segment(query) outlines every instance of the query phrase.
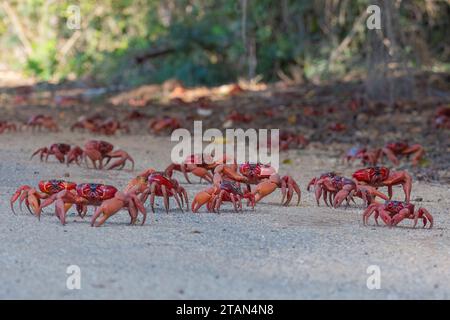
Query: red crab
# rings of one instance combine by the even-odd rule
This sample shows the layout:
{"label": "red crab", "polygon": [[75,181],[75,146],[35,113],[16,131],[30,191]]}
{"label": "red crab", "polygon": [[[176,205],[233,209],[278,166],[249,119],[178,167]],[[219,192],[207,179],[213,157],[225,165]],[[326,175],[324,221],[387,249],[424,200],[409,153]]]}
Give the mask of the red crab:
{"label": "red crab", "polygon": [[129,125],[123,124],[119,121],[110,117],[109,117],[99,123],[98,124],[97,132],[101,134],[108,135],[113,135],[118,131],[120,131],[124,133],[130,133]]}
{"label": "red crab", "polygon": [[[132,157],[126,152],[122,150],[113,150],[114,146],[106,141],[98,140],[90,140],[84,144],[83,154],[86,158],[86,165],[88,157],[90,159],[95,169],[103,169],[103,166],[108,164],[114,157],[118,159],[110,165],[106,170],[110,170],[115,168],[122,169],[125,165],[127,160],[131,161],[132,167],[131,171],[134,170],[134,161]],[[106,163],[102,164],[104,159],[106,159]]]}
{"label": "red crab", "polygon": [[[103,201],[99,207],[96,210],[91,220],[91,226],[96,227],[100,226],[110,217],[116,213],[123,208],[128,208],[128,211],[131,218],[130,225],[134,224],[137,220],[139,212],[143,215],[143,219],[141,225],[145,224],[146,218],[146,210],[142,202],[137,196],[137,190],[133,190],[129,192],[116,192],[112,198]],[[100,219],[97,223],[96,221],[100,216]]]}
{"label": "red crab", "polygon": [[52,180],[41,180],[38,185],[39,191],[34,188],[27,185],[20,186],[13,195],[10,200],[11,210],[15,213],[14,207],[14,203],[19,199],[20,209],[22,209],[22,204],[25,200],[25,205],[32,214],[39,216],[38,214],[41,201],[41,199],[46,199],[52,195],[59,192],[63,190],[72,190],[76,188],[76,184],[72,182],[61,180],[54,179]]}
{"label": "red crab", "polygon": [[386,144],[381,150],[380,156],[382,159],[385,154],[389,160],[395,165],[399,164],[398,156],[412,156],[412,165],[414,166],[418,165],[424,154],[424,148],[420,144],[416,144],[410,145],[407,142],[402,141],[398,142],[391,142]]}
{"label": "red crab", "polygon": [[[291,176],[280,176],[272,166],[258,163],[254,164],[246,163],[239,165],[239,173],[237,173],[237,165],[224,164],[217,166],[214,172],[214,182],[217,187],[224,180],[232,180],[238,182],[247,184],[247,191],[252,193],[255,197],[255,202],[259,202],[263,198],[270,194],[278,188],[281,188],[282,194],[281,204],[287,207],[291,201],[295,192],[297,195],[297,205],[299,205],[301,197],[301,192],[299,186]],[[255,189],[251,191],[250,184],[256,185]]]}
{"label": "red crab", "polygon": [[130,180],[126,187],[125,186],[124,192],[130,192],[135,190],[138,193],[142,193],[147,190],[148,186],[148,179],[151,174],[156,172],[156,170],[152,168],[148,168],[142,172],[134,178]]}
{"label": "red crab", "polygon": [[322,174],[318,177],[314,177],[308,184],[307,187],[307,191],[310,191],[311,186],[314,186],[318,180],[322,179],[326,177],[328,177],[332,178],[337,175],[335,172],[327,172]]}
{"label": "red crab", "polygon": [[186,159],[183,163],[179,164],[173,163],[165,169],[165,173],[168,177],[172,177],[174,171],[178,171],[183,173],[187,182],[191,183],[187,174],[191,173],[199,177],[200,177],[200,183],[203,178],[209,183],[213,183],[213,177],[212,173],[216,167],[220,164],[226,163],[229,159],[225,154],[221,160],[215,160],[212,155],[204,154],[193,154],[186,157]]}
{"label": "red crab", "polygon": [[78,214],[83,218],[86,214],[88,205],[99,206],[105,200],[113,198],[118,190],[114,186],[94,183],[83,183],[76,185],[76,189],[65,189],[51,195],[43,201],[38,210],[38,217],[42,209],[54,203],[55,203],[55,213],[60,221],[64,226],[66,222],[66,213],[75,203]]}
{"label": "red crab", "polygon": [[180,122],[177,118],[166,116],[162,117],[164,118],[158,118],[151,120],[150,121],[148,127],[149,132],[156,134],[158,134],[163,131],[167,131],[170,133],[177,129],[182,127]]}
{"label": "red crab", "polygon": [[53,132],[58,132],[59,128],[52,116],[47,116],[42,114],[38,114],[29,118],[29,119],[25,125],[32,128],[33,131],[36,127],[39,131],[43,128]]}
{"label": "red crab", "polygon": [[252,115],[248,114],[241,113],[236,110],[234,110],[230,112],[230,113],[226,119],[226,120],[230,120],[236,123],[248,123],[252,122],[254,118],[253,117]]}
{"label": "red crab", "polygon": [[345,124],[341,123],[333,123],[329,125],[328,129],[334,132],[342,132],[347,130],[347,126]]}
{"label": "red crab", "polygon": [[402,171],[392,172],[386,167],[369,167],[355,171],[352,176],[358,184],[364,184],[369,185],[376,188],[386,186],[388,189],[388,195],[390,200],[392,197],[392,189],[394,185],[401,185],[405,194],[405,200],[408,204],[410,201],[410,197],[412,185],[412,178],[406,171]]}
{"label": "red crab", "polygon": [[17,131],[17,127],[16,124],[13,123],[8,121],[0,121],[0,134],[4,133],[5,132],[15,132]]}
{"label": "red crab", "polygon": [[99,114],[95,114],[89,117],[81,116],[71,127],[72,132],[76,129],[84,129],[92,133],[102,134],[107,135],[114,135],[117,131],[121,131],[125,133],[129,133],[130,131],[129,127],[123,124],[119,121],[111,117],[105,118]]}
{"label": "red crab", "polygon": [[447,107],[443,106],[437,109],[434,119],[434,124],[436,128],[446,129],[450,129],[450,107]]}
{"label": "red crab", "polygon": [[148,187],[143,193],[141,199],[144,204],[146,200],[150,195],[150,203],[153,213],[154,211],[154,204],[155,196],[161,196],[164,200],[164,204],[167,214],[169,210],[169,197],[174,197],[179,207],[183,213],[184,202],[186,202],[186,207],[189,211],[188,199],[186,190],[181,186],[179,184],[177,180],[170,178],[161,172],[152,172],[148,177]]}
{"label": "red crab", "polygon": [[375,166],[377,164],[379,156],[379,149],[375,150],[370,150],[364,147],[351,147],[347,152],[344,157],[344,161],[348,162],[346,163],[351,163],[355,160],[360,159],[363,165],[371,165]]}
{"label": "red crab", "polygon": [[428,222],[430,223],[429,228],[431,229],[433,226],[433,218],[431,214],[426,209],[422,207],[415,211],[415,207],[413,204],[400,201],[389,201],[389,200],[384,203],[374,203],[368,206],[368,208],[364,211],[363,216],[363,224],[367,226],[368,220],[373,213],[375,213],[375,221],[378,226],[378,216],[380,216],[387,226],[395,226],[403,220],[406,219],[413,219],[414,223],[413,228],[415,228],[417,224],[418,219],[422,219],[424,229]]}
{"label": "red crab", "polygon": [[230,181],[222,181],[219,186],[220,187],[213,186],[200,192],[196,194],[192,203],[191,208],[192,212],[197,212],[201,206],[202,206],[206,203],[209,212],[219,212],[222,202],[226,201],[233,203],[235,211],[238,212],[240,209],[242,212],[242,199],[245,198],[249,200],[248,204],[254,208],[255,203],[255,199],[253,194],[249,193],[243,193],[238,184],[234,183]]}
{"label": "red crab", "polygon": [[141,112],[137,110],[133,110],[128,113],[127,114],[124,119],[124,120],[129,121],[141,120],[149,118],[149,116],[148,115]]}
{"label": "red crab", "polygon": [[[286,131],[282,130],[279,135],[279,147],[280,151],[285,151],[292,148],[296,148],[308,146],[309,142],[303,135],[294,133],[290,131]],[[271,147],[272,140],[271,142],[271,136],[268,136],[267,148]]]}
{"label": "red crab", "polygon": [[71,150],[71,146],[69,144],[61,143],[56,143],[54,144],[53,144],[48,147],[43,147],[38,149],[31,155],[30,159],[32,159],[35,155],[39,154],[40,156],[40,160],[43,161],[45,155],[45,161],[47,161],[50,155],[54,155],[61,163],[65,163],[65,157],[70,150]]}
{"label": "red crab", "polygon": [[348,204],[352,198],[352,194],[356,191],[356,184],[353,180],[343,177],[335,175],[331,177],[326,175],[322,176],[324,177],[317,179],[314,185],[315,187],[315,196],[318,207],[320,203],[320,198],[323,197],[325,203],[328,207],[329,204],[327,200],[336,208],[346,199]]}
{"label": "red crab", "polygon": [[97,128],[97,124],[101,121],[103,121],[103,117],[99,114],[94,114],[96,115],[88,116],[80,116],[76,122],[71,126],[70,130],[73,131],[76,129],[83,129],[87,130],[91,132],[96,132]]}
{"label": "red crab", "polygon": [[362,198],[367,205],[375,201],[375,198],[378,197],[387,200],[387,196],[380,192],[375,187],[357,185],[353,180],[343,177],[337,175],[333,172],[323,173],[319,178],[313,178],[308,185],[308,192],[311,185],[314,185],[317,205],[319,205],[321,196],[327,206],[331,205],[336,208],[340,206],[345,199],[348,206],[350,201],[354,201],[353,197]]}

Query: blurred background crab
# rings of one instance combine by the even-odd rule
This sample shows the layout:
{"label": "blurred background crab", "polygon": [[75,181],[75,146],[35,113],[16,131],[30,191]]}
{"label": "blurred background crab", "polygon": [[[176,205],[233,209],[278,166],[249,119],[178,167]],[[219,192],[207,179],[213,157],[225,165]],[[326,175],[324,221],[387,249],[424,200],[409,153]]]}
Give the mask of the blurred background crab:
{"label": "blurred background crab", "polygon": [[43,129],[43,128],[46,129],[51,132],[58,132],[59,130],[58,124],[56,122],[52,116],[41,114],[36,114],[38,115],[31,116],[27,122],[25,123],[25,127],[30,128],[34,131],[36,129],[39,131]]}

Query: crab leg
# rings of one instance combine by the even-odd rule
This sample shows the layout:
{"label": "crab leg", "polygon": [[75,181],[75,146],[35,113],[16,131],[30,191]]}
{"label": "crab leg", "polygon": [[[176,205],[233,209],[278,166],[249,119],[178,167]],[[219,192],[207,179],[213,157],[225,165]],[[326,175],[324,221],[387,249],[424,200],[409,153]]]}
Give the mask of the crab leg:
{"label": "crab leg", "polygon": [[184,213],[179,197],[176,191],[174,191],[176,190],[172,188],[170,191],[173,195],[179,207],[182,212],[183,213]]}
{"label": "crab leg", "polygon": [[186,208],[188,212],[189,209],[189,205],[187,193],[185,189],[183,187],[181,190],[182,196],[184,197],[186,204]]}
{"label": "crab leg", "polygon": [[[157,186],[155,182],[153,182],[150,187],[150,202],[153,214],[155,212],[154,208],[155,194],[156,190],[156,186]],[[145,200],[142,200],[142,202],[145,202]]]}
{"label": "crab leg", "polygon": [[219,210],[223,200],[223,196],[225,193],[224,189],[223,191],[222,189],[217,197],[216,203],[214,208],[214,212],[220,213],[219,212]]}
{"label": "crab leg", "polygon": [[238,207],[234,194],[230,194],[230,197],[233,204],[236,212],[240,211],[238,209]]}
{"label": "crab leg", "polygon": [[167,215],[168,214],[169,208],[169,199],[166,187],[164,186],[166,185],[162,185],[161,187],[162,195],[163,193],[164,204],[166,211]]}
{"label": "crab leg", "polygon": [[391,226],[395,226],[403,220],[408,217],[410,212],[409,211],[406,207],[405,209],[400,210],[399,212],[392,217],[391,222]]}
{"label": "crab leg", "polygon": [[421,218],[423,219],[424,229],[426,225],[427,223],[427,219],[430,223],[429,229],[430,227],[430,230],[433,226],[433,218],[431,214],[426,209],[421,207],[414,215],[414,226],[412,227],[416,227],[417,221],[420,217]]}

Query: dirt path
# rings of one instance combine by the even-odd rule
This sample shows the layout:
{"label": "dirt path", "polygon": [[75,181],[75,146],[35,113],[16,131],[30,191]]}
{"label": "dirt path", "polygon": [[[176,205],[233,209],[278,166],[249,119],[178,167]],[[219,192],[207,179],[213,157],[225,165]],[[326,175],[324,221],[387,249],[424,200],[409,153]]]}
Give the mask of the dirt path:
{"label": "dirt path", "polygon": [[[414,183],[412,199],[424,199],[418,204],[427,208],[435,217],[435,229],[429,230],[407,228],[411,222],[405,222],[403,227],[392,229],[384,227],[363,227],[361,221],[362,206],[336,210],[316,206],[312,195],[304,189],[308,180],[324,171],[337,170],[348,175],[355,169],[340,165],[325,153],[310,149],[300,152],[294,151],[282,156],[291,159],[294,163],[282,165],[280,172],[292,174],[301,184],[303,197],[300,207],[281,208],[278,204],[280,192],[257,206],[256,210],[237,215],[228,207],[220,215],[203,213],[196,215],[172,210],[169,215],[164,214],[159,201],[156,215],[143,227],[127,225],[129,219],[126,212],[122,212],[109,220],[103,227],[95,229],[89,227],[89,220],[74,222],[75,216],[71,215],[66,226],[61,226],[56,218],[48,211],[39,222],[32,216],[24,212],[15,216],[10,212],[9,197],[17,186],[24,184],[36,185],[40,179],[60,178],[69,173],[71,181],[84,182],[92,181],[110,183],[122,188],[137,172],[122,171],[102,172],[75,167],[68,168],[55,162],[41,164],[38,159],[29,160],[29,156],[35,148],[59,141],[79,144],[89,138],[85,135],[65,132],[57,135],[17,133],[0,135],[0,298],[65,298],[69,299],[136,298],[214,299],[263,298],[379,298],[384,299],[407,298],[450,298],[450,215],[450,185]],[[169,163],[170,146],[165,138],[154,138],[147,136],[129,136],[107,139],[117,146],[125,149],[136,158],[137,170],[147,167],[162,169]],[[81,290],[67,290],[66,285],[66,267],[77,264],[81,269]],[[365,272],[370,265],[378,265],[381,271],[381,290],[369,290],[365,284],[369,275]],[[190,198],[206,185],[185,185]],[[401,194],[397,188],[394,193],[400,200]]]}

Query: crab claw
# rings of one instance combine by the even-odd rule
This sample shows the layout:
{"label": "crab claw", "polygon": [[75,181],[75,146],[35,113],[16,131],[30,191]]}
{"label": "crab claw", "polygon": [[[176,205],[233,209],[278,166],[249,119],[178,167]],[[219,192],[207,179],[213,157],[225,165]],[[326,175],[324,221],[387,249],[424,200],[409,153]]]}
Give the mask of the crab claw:
{"label": "crab claw", "polygon": [[[10,200],[10,203],[11,209],[14,214],[16,214],[15,210],[14,209],[14,203],[21,197],[25,198],[30,190],[33,188],[27,185],[23,185],[18,188],[12,196]],[[23,200],[21,200],[20,203],[20,207],[21,209],[21,204]]]}
{"label": "crab claw", "polygon": [[110,170],[115,168],[122,169],[125,165],[127,160],[131,161],[132,167],[131,169],[133,172],[134,168],[134,159],[126,152],[122,150],[117,150],[107,154],[105,157],[108,158],[107,162],[109,162],[111,158],[119,158],[114,162],[106,169]]}
{"label": "crab claw", "polygon": [[[284,204],[282,199],[283,206],[288,206],[293,196],[294,192],[297,194],[297,206],[299,205],[301,198],[301,191],[298,185],[292,177],[288,176],[285,176],[281,178],[282,185],[282,189],[283,189],[283,185],[284,183],[287,188],[287,197],[285,203],[284,201]],[[284,193],[283,195],[283,199],[284,199]]]}
{"label": "crab claw", "polygon": [[210,201],[214,192],[214,187],[211,187],[196,194],[191,204],[191,209],[193,213],[196,213],[202,206]]}

